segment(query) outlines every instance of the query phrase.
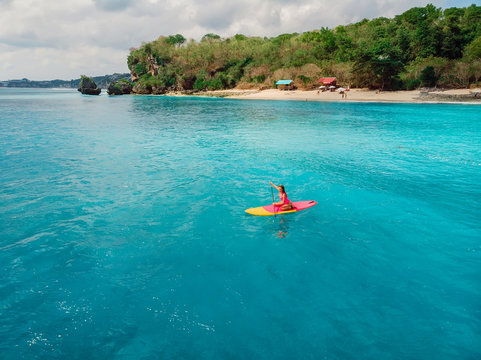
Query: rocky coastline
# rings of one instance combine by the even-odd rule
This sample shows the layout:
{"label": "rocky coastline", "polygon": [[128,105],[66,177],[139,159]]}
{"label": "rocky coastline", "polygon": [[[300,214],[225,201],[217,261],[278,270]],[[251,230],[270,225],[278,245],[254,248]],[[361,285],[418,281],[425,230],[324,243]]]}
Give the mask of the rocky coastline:
{"label": "rocky coastline", "polygon": [[93,80],[93,79],[82,74],[81,79],[79,86],[77,90],[83,94],[86,95],[99,95],[101,92],[101,88],[97,87],[97,85]]}

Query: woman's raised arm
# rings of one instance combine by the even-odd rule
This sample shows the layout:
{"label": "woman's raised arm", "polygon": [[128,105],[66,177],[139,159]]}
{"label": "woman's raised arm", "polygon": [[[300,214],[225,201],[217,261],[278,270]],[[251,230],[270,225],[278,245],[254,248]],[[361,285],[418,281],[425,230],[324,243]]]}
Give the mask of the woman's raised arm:
{"label": "woman's raised arm", "polygon": [[279,192],[279,189],[276,185],[271,182],[270,181],[271,186],[272,186],[278,190]]}

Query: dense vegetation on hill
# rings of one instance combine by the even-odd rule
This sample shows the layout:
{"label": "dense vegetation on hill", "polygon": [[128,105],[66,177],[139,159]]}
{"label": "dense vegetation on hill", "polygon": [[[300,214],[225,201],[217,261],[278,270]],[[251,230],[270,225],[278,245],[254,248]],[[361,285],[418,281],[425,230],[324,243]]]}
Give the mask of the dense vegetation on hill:
{"label": "dense vegetation on hill", "polygon": [[481,6],[473,5],[466,8],[451,8],[443,10],[432,5],[420,8],[413,8],[391,19],[385,18],[365,19],[357,23],[331,29],[327,28],[303,33],[283,34],[273,38],[247,37],[239,34],[225,39],[215,34],[207,34],[198,42],[193,40],[187,41],[181,34],[160,38],[131,51],[127,61],[135,84],[134,93],[161,93],[167,90],[211,90],[237,87],[248,88],[260,88],[273,87],[277,79],[293,79],[298,88],[310,88],[316,85],[319,76],[336,76],[340,84],[347,86],[389,89],[412,89],[420,87],[468,87],[481,81]]}

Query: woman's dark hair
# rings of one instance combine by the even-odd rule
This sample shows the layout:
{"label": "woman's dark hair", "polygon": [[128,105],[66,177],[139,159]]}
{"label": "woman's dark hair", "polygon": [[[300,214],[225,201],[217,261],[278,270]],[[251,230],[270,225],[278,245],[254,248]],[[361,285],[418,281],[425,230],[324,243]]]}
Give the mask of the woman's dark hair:
{"label": "woman's dark hair", "polygon": [[285,190],[284,185],[279,185],[279,190],[280,188],[281,192],[285,193]]}

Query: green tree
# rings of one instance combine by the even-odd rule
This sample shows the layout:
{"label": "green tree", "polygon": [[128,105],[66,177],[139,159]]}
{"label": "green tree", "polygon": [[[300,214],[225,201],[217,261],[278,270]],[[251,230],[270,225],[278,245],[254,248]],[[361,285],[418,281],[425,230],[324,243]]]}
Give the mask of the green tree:
{"label": "green tree", "polygon": [[234,37],[234,39],[240,41],[245,40],[248,38],[244,35],[240,34],[236,34]]}
{"label": "green tree", "polygon": [[469,44],[466,48],[464,53],[467,58],[472,60],[481,59],[481,36],[480,36]]}
{"label": "green tree", "polygon": [[434,67],[430,65],[431,66],[428,66],[422,70],[420,78],[420,82],[421,86],[432,87],[436,86],[437,79]]}
{"label": "green tree", "polygon": [[212,41],[219,40],[222,38],[218,35],[213,33],[207,33],[209,34],[205,34],[202,38],[201,41]]}
{"label": "green tree", "polygon": [[185,43],[186,39],[181,34],[177,34],[175,35],[171,35],[167,37],[165,41],[169,44],[172,45],[176,46],[181,45],[184,43]]}
{"label": "green tree", "polygon": [[466,38],[461,31],[459,24],[460,18],[464,13],[463,9],[452,8],[444,10],[444,25],[441,48],[441,53],[439,54],[443,57],[446,57],[450,59],[457,59],[461,57],[463,49],[466,44]]}
{"label": "green tree", "polygon": [[473,4],[465,9],[464,15],[460,19],[460,25],[462,33],[465,34],[466,39],[468,43],[472,42],[476,37],[481,36],[481,6],[477,6]]}
{"label": "green tree", "polygon": [[381,89],[387,88],[392,89],[399,74],[402,69],[401,52],[397,46],[393,46],[389,41],[383,41],[374,48],[372,62],[374,71],[380,81],[380,85]]}

